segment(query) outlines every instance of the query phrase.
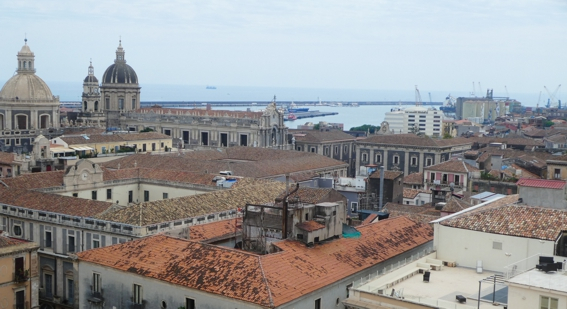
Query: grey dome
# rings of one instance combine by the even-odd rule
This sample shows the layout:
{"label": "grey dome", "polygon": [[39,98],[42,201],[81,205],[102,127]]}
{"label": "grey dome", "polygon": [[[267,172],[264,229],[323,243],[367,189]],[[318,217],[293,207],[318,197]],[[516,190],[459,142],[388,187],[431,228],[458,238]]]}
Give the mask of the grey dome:
{"label": "grey dome", "polygon": [[136,73],[132,67],[128,65],[124,62],[118,62],[108,67],[103,76],[102,80],[103,84],[138,84],[138,79]]}
{"label": "grey dome", "polygon": [[84,80],[85,83],[89,82],[89,83],[93,82],[91,83],[98,83],[98,79],[93,75],[88,75]]}

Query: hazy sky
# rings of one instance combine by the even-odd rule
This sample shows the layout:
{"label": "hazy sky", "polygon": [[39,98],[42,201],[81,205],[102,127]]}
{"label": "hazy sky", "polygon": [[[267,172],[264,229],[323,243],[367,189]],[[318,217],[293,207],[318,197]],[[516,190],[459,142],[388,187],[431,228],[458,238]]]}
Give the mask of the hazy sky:
{"label": "hazy sky", "polygon": [[37,74],[47,82],[63,81],[80,82],[86,76],[88,64],[91,57],[98,79],[113,61],[120,36],[126,53],[126,60],[136,71],[142,84],[166,84],[299,87],[314,88],[411,89],[416,85],[424,92],[438,90],[472,92],[472,82],[481,83],[483,90],[493,88],[496,95],[505,95],[505,84],[511,96],[515,93],[539,93],[545,84],[552,91],[560,84],[567,84],[567,0],[491,0],[483,1],[363,0],[279,1],[254,0],[242,1],[218,0],[186,1],[177,0],[159,1],[120,1],[112,0],[78,1],[47,0],[35,1],[0,1],[0,26],[2,37],[0,52],[0,80],[7,80],[16,69],[16,56],[27,32],[28,43],[36,56]]}

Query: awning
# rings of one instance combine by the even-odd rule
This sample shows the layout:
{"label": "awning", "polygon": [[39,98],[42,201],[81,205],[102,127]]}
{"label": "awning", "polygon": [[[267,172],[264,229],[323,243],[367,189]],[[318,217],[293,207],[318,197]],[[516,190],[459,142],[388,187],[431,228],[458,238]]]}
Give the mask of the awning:
{"label": "awning", "polygon": [[56,148],[50,148],[50,151],[54,153],[62,153],[71,152],[75,152],[75,150],[73,149],[66,148],[62,147],[58,147]]}
{"label": "awning", "polygon": [[95,149],[87,146],[68,146],[71,148],[78,151],[82,151],[93,150]]}

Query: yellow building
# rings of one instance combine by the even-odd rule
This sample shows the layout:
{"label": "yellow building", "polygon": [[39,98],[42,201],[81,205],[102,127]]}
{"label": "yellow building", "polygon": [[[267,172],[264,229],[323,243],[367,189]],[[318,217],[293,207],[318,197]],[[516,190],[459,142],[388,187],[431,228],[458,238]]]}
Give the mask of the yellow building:
{"label": "yellow building", "polygon": [[[39,284],[37,251],[39,246],[35,243],[15,238],[8,237],[0,234],[0,306],[3,308],[26,309],[39,307],[38,298],[38,288]],[[23,231],[20,226],[19,233]],[[15,229],[14,233],[18,233]]]}
{"label": "yellow building", "polygon": [[52,140],[52,143],[64,146],[64,147],[76,150],[79,155],[84,155],[89,153],[106,154],[115,153],[125,151],[148,152],[158,151],[162,152],[172,148],[172,137],[164,134],[153,132],[147,132],[145,133],[126,133],[106,134],[67,136],[58,137]]}
{"label": "yellow building", "polygon": [[563,155],[546,161],[547,165],[547,178],[550,179],[567,180],[567,155]]}

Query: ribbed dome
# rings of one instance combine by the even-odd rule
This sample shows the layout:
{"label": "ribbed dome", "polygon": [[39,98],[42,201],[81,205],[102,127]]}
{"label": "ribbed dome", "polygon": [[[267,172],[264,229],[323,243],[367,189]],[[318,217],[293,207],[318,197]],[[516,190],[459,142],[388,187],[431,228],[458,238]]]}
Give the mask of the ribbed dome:
{"label": "ribbed dome", "polygon": [[98,79],[93,75],[88,75],[84,80],[84,82],[89,82],[98,83]]}
{"label": "ribbed dome", "polygon": [[17,98],[19,100],[53,101],[54,98],[50,89],[47,85],[41,78],[34,74],[17,74],[7,81],[0,92],[0,99],[12,100]]}
{"label": "ribbed dome", "polygon": [[128,65],[124,62],[117,61],[115,64],[113,64],[107,68],[103,76],[102,81],[103,84],[137,84],[138,82],[136,73],[133,68]]}

